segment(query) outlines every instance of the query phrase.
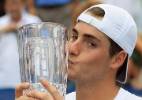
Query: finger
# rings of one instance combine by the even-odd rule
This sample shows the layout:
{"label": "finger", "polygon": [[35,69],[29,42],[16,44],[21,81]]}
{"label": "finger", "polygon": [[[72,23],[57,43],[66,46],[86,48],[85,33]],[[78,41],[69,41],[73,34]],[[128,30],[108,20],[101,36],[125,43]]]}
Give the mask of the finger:
{"label": "finger", "polygon": [[15,94],[16,98],[22,96],[23,92],[24,89],[28,89],[30,85],[31,84],[24,82],[26,83],[22,83],[16,86],[16,89]]}
{"label": "finger", "polygon": [[30,97],[22,96],[16,99],[17,100],[35,100],[37,99]]}
{"label": "finger", "polygon": [[63,98],[58,91],[55,86],[51,85],[47,80],[41,80],[42,85],[44,86],[53,97],[55,100],[62,100]]}
{"label": "finger", "polygon": [[29,97],[35,98],[41,100],[54,100],[53,97],[48,93],[46,92],[42,93],[44,92],[40,92],[33,90],[35,91],[32,91],[28,94],[26,95]]}

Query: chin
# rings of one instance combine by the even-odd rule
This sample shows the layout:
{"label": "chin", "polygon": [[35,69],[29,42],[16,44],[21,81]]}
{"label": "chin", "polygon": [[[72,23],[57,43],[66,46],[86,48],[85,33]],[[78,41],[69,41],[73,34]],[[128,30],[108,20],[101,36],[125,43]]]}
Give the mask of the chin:
{"label": "chin", "polygon": [[69,70],[68,71],[68,78],[69,80],[73,80],[73,82],[76,78],[76,77],[75,73],[74,73]]}
{"label": "chin", "polygon": [[75,78],[71,76],[68,76],[68,79],[72,81],[75,81]]}

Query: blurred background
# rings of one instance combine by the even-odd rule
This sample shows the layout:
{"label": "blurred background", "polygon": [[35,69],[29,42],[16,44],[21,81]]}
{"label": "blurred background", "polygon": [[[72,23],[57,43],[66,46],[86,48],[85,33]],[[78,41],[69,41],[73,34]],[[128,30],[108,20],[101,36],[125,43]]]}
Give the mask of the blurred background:
{"label": "blurred background", "polygon": [[[15,87],[20,81],[19,60],[17,42],[17,28],[23,25],[31,23],[37,23],[43,21],[50,21],[60,23],[64,25],[69,29],[71,29],[74,24],[76,23],[76,19],[79,14],[85,9],[92,5],[102,3],[106,3],[116,5],[121,7],[127,10],[133,17],[136,22],[138,29],[138,38],[136,47],[134,52],[129,62],[128,80],[127,84],[123,85],[124,88],[133,93],[137,95],[142,97],[142,12],[141,14],[142,8],[142,0],[1,0],[0,3],[0,100],[14,100],[14,95]],[[67,93],[69,93],[76,90],[73,82],[69,80],[68,81]]]}

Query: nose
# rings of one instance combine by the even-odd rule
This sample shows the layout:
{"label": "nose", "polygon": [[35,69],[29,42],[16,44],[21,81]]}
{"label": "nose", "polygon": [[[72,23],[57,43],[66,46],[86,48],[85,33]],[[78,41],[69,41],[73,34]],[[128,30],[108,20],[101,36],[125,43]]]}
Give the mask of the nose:
{"label": "nose", "polygon": [[72,56],[78,56],[80,53],[81,48],[81,44],[80,44],[79,40],[77,40],[73,42],[69,42],[69,49],[68,47],[69,51],[69,55]]}

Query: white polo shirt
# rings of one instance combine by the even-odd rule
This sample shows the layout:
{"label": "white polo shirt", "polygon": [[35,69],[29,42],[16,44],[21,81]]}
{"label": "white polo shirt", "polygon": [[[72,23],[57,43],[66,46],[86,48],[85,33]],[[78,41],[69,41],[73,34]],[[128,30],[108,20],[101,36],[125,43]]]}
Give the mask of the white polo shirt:
{"label": "white polo shirt", "polygon": [[[139,97],[135,95],[130,93],[122,88],[121,87],[118,93],[114,99],[115,100],[142,100],[142,98]],[[73,92],[71,93],[67,95],[66,94],[65,100],[76,100],[76,92]],[[95,99],[95,98],[94,97],[94,99]]]}

